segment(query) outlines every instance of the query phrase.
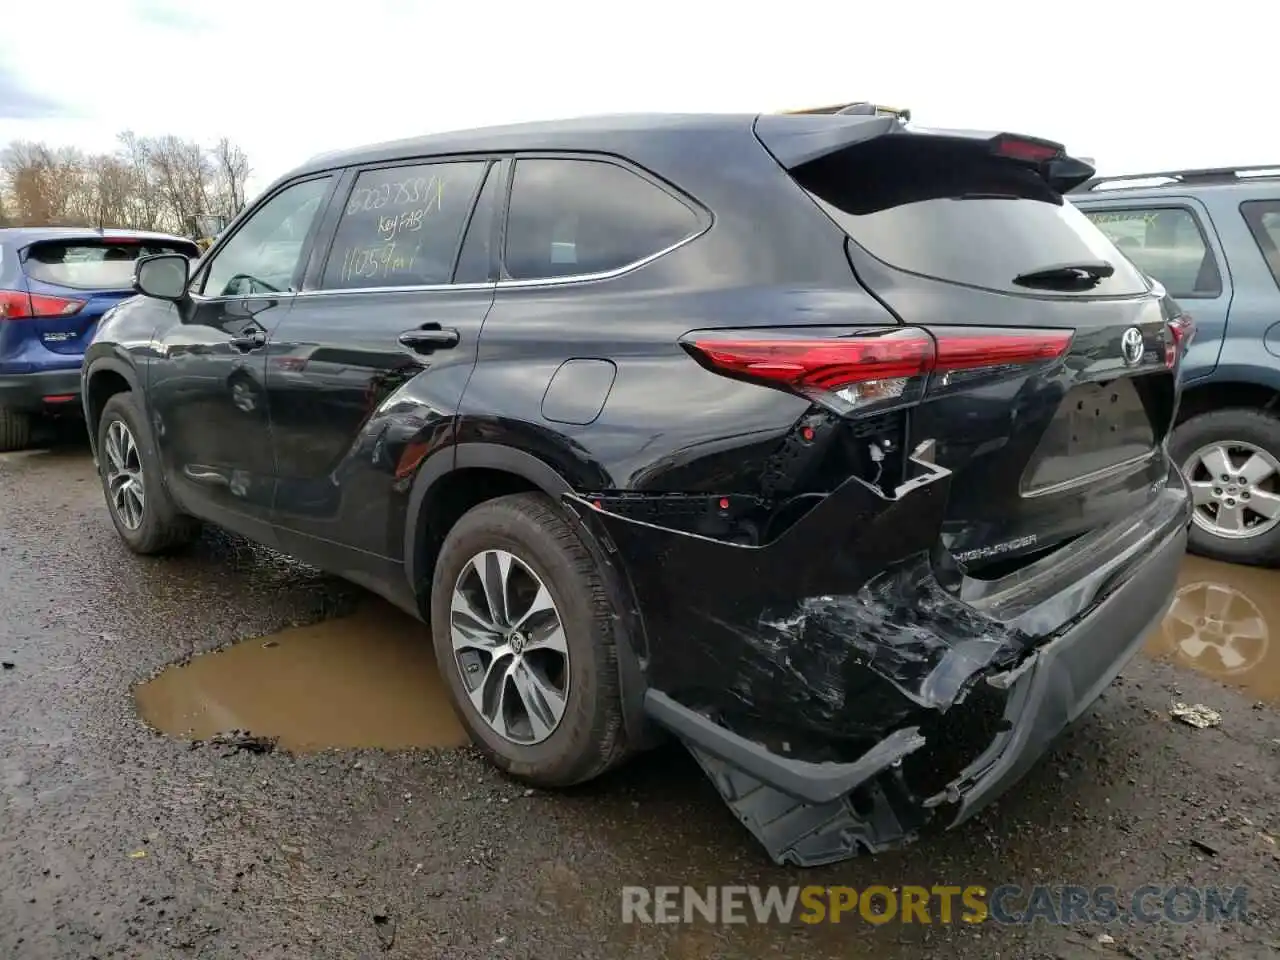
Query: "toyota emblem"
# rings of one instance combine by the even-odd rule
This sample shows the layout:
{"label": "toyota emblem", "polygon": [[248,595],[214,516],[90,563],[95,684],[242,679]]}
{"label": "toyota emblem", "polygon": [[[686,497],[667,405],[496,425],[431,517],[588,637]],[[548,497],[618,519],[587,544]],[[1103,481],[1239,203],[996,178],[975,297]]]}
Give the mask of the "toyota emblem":
{"label": "toyota emblem", "polygon": [[1144,338],[1140,330],[1136,327],[1131,327],[1124,332],[1121,339],[1121,350],[1124,363],[1128,366],[1135,366],[1142,360],[1145,350]]}

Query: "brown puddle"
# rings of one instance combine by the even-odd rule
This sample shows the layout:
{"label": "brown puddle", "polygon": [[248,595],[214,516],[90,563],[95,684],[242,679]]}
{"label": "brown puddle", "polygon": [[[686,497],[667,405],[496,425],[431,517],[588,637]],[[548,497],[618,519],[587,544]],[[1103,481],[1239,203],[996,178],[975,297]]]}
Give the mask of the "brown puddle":
{"label": "brown puddle", "polygon": [[383,602],[369,599],[355,615],[247,641],[168,669],[134,691],[142,718],[165,733],[197,740],[239,729],[263,737],[277,737],[280,748],[301,752],[332,748],[374,747],[388,749],[459,746],[468,741],[454,714],[436,666],[428,627]]}
{"label": "brown puddle", "polygon": [[1162,624],[1151,633],[1144,647],[1146,653],[1194,670],[1249,692],[1258,699],[1280,702],[1280,580],[1280,571],[1215,562],[1188,555],[1183,561],[1176,595]]}
{"label": "brown puddle", "polygon": [[[141,715],[154,727],[176,736],[203,740],[235,729],[277,739],[282,748],[302,752],[331,748],[370,747],[392,749],[462,746],[468,739],[453,713],[436,666],[427,627],[385,603],[370,598],[356,615],[246,641],[168,669],[134,691]],[[1147,639],[1145,652],[1242,688],[1257,698],[1280,703],[1280,572],[1185,557],[1176,596],[1164,621]]]}

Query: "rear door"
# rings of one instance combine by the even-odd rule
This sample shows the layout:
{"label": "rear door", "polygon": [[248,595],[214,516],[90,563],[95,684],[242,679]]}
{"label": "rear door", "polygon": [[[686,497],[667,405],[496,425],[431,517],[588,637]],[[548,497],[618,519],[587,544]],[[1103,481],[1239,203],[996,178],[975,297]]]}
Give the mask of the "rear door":
{"label": "rear door", "polygon": [[1177,344],[1148,281],[1086,217],[1049,184],[1061,148],[1038,141],[936,132],[900,132],[808,155],[790,170],[793,177],[845,232],[851,266],[862,284],[905,324],[927,328],[936,344],[937,363],[911,419],[911,441],[953,474],[941,541],[973,576],[1001,577],[1014,564],[1116,523],[1129,523],[1152,501],[1154,487],[1168,481],[1170,467],[1162,448],[1174,411]]}
{"label": "rear door", "polygon": [[320,255],[290,313],[271,337],[266,360],[266,380],[280,480],[274,516],[287,550],[321,566],[357,577],[364,570],[381,580],[403,557],[404,511],[407,507],[408,479],[428,453],[448,446],[456,409],[473,367],[481,328],[494,297],[490,258],[497,200],[505,185],[505,165],[496,159],[421,159],[348,172],[324,232],[332,241]]}
{"label": "rear door", "polygon": [[1211,374],[1219,361],[1233,295],[1232,278],[1207,209],[1192,197],[1162,196],[1158,199],[1126,200],[1121,198],[1083,202],[1078,204],[1093,223],[1143,271],[1161,283],[1169,294],[1193,316],[1196,332],[1182,366],[1184,380],[1191,381]]}

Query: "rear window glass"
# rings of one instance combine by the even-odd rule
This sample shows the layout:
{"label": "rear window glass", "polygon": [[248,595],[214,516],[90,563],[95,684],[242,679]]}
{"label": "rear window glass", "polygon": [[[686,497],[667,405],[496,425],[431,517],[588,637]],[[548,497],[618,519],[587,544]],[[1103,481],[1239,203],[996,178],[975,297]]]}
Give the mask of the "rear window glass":
{"label": "rear window glass", "polygon": [[1086,216],[1142,270],[1162,284],[1171,295],[1189,299],[1215,297],[1222,293],[1222,279],[1215,257],[1206,242],[1195,215],[1188,209],[1179,207],[1161,208],[1129,208],[1086,211]]}
{"label": "rear window glass", "polygon": [[200,252],[193,244],[171,243],[152,241],[126,241],[94,240],[46,241],[32,245],[27,251],[25,274],[32,279],[52,284],[83,289],[130,290],[136,259],[157,254],[176,253],[195,259]]}
{"label": "rear window glass", "polygon": [[1280,201],[1250,201],[1241,204],[1241,211],[1259,248],[1262,253],[1275,280],[1280,286]]}
{"label": "rear window glass", "polygon": [[682,201],[633,172],[611,162],[583,159],[530,158],[517,160],[510,197],[504,260],[507,277],[519,280],[596,275],[622,269],[668,249],[699,232],[699,216]]}
{"label": "rear window glass", "polygon": [[876,258],[896,268],[939,280],[1024,295],[1038,292],[1013,283],[1015,277],[1054,266],[1107,261],[1115,272],[1093,287],[1073,293],[1054,289],[1054,295],[1102,296],[1131,295],[1147,290],[1145,278],[1086,217],[1054,190],[1031,168],[988,154],[986,144],[932,136],[891,135],[819,158],[796,169],[792,175],[825,209],[852,240]]}

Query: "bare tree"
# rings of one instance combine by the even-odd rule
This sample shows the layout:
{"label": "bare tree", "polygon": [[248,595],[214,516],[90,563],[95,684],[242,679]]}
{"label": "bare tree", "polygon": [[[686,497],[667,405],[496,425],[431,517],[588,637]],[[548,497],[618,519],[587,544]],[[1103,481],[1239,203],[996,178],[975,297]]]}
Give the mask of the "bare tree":
{"label": "bare tree", "polygon": [[136,189],[133,172],[121,157],[110,155],[101,155],[89,158],[89,176],[93,185],[94,213],[93,222],[97,225],[115,225],[132,228],[149,227],[148,223],[135,219],[133,199]]}
{"label": "bare tree", "polygon": [[187,232],[193,218],[205,214],[235,215],[245,203],[245,185],[251,169],[246,154],[226,137],[207,150],[194,142],[170,135],[147,139],[127,130],[119,135],[117,149],[112,153],[88,155],[75,148],[52,148],[42,143],[14,142],[0,152],[0,217],[21,224],[112,226]]}
{"label": "bare tree", "polygon": [[213,156],[216,169],[215,178],[216,203],[221,209],[212,212],[231,217],[239,213],[246,203],[245,189],[248,177],[251,171],[247,155],[236,145],[223,136],[213,148]]}
{"label": "bare tree", "polygon": [[157,179],[157,185],[172,219],[171,229],[183,230],[193,217],[207,213],[210,205],[208,191],[214,172],[213,165],[199,145],[171,135],[167,135],[150,141],[150,162]]}
{"label": "bare tree", "polygon": [[10,185],[17,216],[23,222],[46,222],[55,224],[64,222],[67,198],[61,184],[54,153],[42,144],[29,142],[15,142],[6,149],[3,159],[3,166]]}
{"label": "bare tree", "polygon": [[136,228],[156,228],[160,223],[162,206],[158,193],[154,186],[147,140],[139,137],[131,131],[125,131],[118,135],[117,155],[127,170],[132,193],[126,225]]}

